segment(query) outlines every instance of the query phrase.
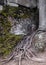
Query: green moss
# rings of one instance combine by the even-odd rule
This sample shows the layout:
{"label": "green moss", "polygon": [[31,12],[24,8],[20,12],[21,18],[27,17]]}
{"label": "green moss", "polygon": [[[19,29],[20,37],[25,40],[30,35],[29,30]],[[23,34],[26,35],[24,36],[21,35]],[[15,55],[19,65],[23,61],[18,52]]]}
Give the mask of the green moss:
{"label": "green moss", "polygon": [[11,24],[9,20],[8,22],[8,16],[10,16],[16,18],[27,18],[31,16],[30,9],[29,9],[22,7],[12,7],[8,6],[6,7],[5,5],[3,9],[1,13],[0,11],[0,55],[1,53],[3,57],[4,57],[11,53],[11,52],[14,47],[22,38],[23,37],[12,34],[9,32],[11,28]]}
{"label": "green moss", "polygon": [[4,6],[2,13],[5,17],[8,16],[10,16],[16,18],[26,18],[31,17],[31,13],[30,9],[28,9],[24,7],[16,7],[6,6],[8,7]]}
{"label": "green moss", "polygon": [[[20,36],[19,36],[12,34],[9,32],[11,28],[11,24],[9,20],[8,22],[8,16],[5,16],[1,11],[0,16],[0,55],[2,55],[4,57],[10,54],[14,47],[17,43],[18,42],[19,42],[22,37]],[[5,12],[5,14],[6,14],[6,13]]]}
{"label": "green moss", "polygon": [[3,39],[5,40],[1,39],[3,42],[0,43],[0,53],[3,53],[3,57],[5,54],[5,56],[9,54],[13,49],[14,47],[17,43],[18,42],[20,41],[21,37],[22,36],[18,36],[10,34],[10,35],[5,36],[5,39]]}

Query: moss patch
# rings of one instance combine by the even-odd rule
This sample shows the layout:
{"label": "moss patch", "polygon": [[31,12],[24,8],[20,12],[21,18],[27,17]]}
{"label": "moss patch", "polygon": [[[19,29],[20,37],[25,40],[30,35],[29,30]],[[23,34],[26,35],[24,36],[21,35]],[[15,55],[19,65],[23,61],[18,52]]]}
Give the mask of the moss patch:
{"label": "moss patch", "polygon": [[[29,17],[30,18],[31,17],[31,14],[32,14],[33,17],[36,17],[34,16],[35,14],[33,12],[35,12],[35,10],[33,9],[32,10],[28,8],[28,9],[24,7],[11,7],[11,6],[8,6],[6,7],[5,5],[3,9],[2,12],[0,12],[0,55],[2,55],[2,56],[7,56],[8,54],[11,53],[12,50],[18,41],[20,41],[20,40],[22,38],[21,36],[17,36],[17,35],[12,34],[9,32],[11,28],[11,24],[10,21],[8,21],[8,16],[13,17],[13,18],[28,18]],[[32,12],[32,13],[31,13]]]}
{"label": "moss patch", "polygon": [[2,12],[4,16],[10,16],[16,18],[26,18],[31,17],[31,10],[29,8],[21,7],[22,6],[17,7],[5,6],[4,7]]}
{"label": "moss patch", "polygon": [[19,36],[12,34],[9,32],[11,28],[11,24],[9,20],[8,22],[8,17],[7,12],[6,14],[3,10],[0,14],[0,55],[2,55],[2,57],[5,57],[10,54],[15,45],[18,43],[18,40],[19,42],[22,37],[20,36]]}

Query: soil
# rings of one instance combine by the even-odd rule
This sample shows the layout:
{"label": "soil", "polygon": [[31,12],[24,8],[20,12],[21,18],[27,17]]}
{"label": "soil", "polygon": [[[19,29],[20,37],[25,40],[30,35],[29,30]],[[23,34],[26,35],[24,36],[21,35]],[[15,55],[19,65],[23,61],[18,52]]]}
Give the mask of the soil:
{"label": "soil", "polygon": [[[27,60],[23,60],[22,63],[22,65],[46,65],[46,63],[42,63],[34,62],[29,60],[25,61]],[[16,62],[13,60],[11,60],[11,61],[3,65],[18,65],[18,62]]]}
{"label": "soil", "polygon": [[[30,61],[27,57],[26,59],[22,59],[22,64],[20,65],[46,65],[46,61],[45,63],[39,62],[35,62],[31,60]],[[14,59],[10,60],[8,63],[2,64],[5,65],[19,65],[18,62],[19,61],[16,61]],[[42,53],[39,53],[38,57],[41,56],[39,57],[44,57],[46,54],[46,52]],[[1,64],[0,63],[0,65],[1,65]]]}

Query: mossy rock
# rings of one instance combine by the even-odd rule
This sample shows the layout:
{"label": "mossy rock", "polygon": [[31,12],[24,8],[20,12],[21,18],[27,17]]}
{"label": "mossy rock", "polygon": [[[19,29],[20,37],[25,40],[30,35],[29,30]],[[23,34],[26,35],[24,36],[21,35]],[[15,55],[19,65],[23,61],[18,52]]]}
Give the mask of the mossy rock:
{"label": "mossy rock", "polygon": [[[11,24],[9,20],[8,22],[8,16],[5,16],[1,11],[0,16],[0,55],[2,55],[4,57],[10,54],[13,49],[18,42],[19,42],[22,37],[20,36],[15,35],[10,33],[9,31],[11,30]],[[5,14],[6,14],[6,13],[5,12]]]}
{"label": "mossy rock", "polygon": [[[16,18],[26,18],[31,17],[31,13],[30,9],[23,7],[14,7],[8,6],[4,6],[3,11],[2,12],[4,16],[10,16]],[[23,14],[23,15],[22,16],[22,14]]]}

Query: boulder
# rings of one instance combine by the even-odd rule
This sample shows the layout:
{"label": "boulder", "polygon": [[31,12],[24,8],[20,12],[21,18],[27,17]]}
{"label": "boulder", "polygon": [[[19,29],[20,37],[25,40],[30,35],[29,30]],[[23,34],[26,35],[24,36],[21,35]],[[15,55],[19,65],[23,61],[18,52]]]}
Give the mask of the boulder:
{"label": "boulder", "polygon": [[36,0],[8,0],[8,3],[13,3],[15,5],[16,4],[28,7],[32,8],[36,7]]}

